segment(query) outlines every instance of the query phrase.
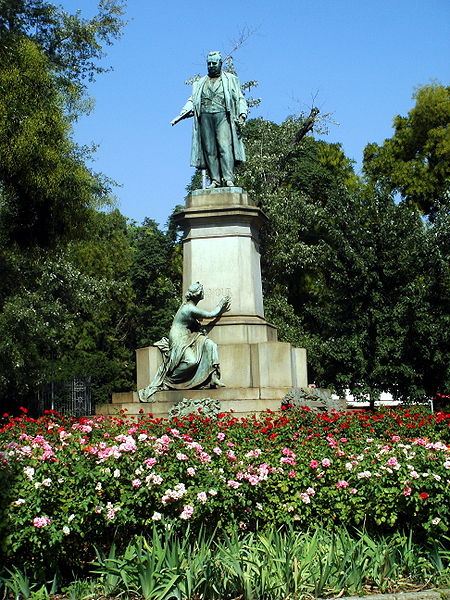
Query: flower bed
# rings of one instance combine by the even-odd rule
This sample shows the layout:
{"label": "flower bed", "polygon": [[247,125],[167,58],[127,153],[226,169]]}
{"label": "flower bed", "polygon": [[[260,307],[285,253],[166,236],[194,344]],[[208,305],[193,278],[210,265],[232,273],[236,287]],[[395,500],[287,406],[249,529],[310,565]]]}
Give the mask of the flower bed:
{"label": "flower bed", "polygon": [[62,564],[74,567],[94,557],[93,546],[107,548],[113,539],[124,544],[135,534],[147,534],[156,522],[161,528],[182,529],[189,523],[191,532],[201,527],[229,531],[237,524],[243,530],[270,524],[277,527],[287,523],[302,528],[318,525],[344,524],[374,531],[413,527],[416,534],[433,540],[448,531],[450,507],[448,500],[450,473],[450,414],[430,414],[416,409],[376,413],[357,412],[315,415],[306,410],[262,414],[258,419],[235,419],[226,414],[215,420],[196,418],[166,421],[144,417],[136,421],[121,415],[116,418],[97,417],[73,420],[50,413],[37,421],[26,416],[5,419],[0,431],[1,495],[3,514],[0,524],[6,563],[20,565],[39,565],[51,570]]}

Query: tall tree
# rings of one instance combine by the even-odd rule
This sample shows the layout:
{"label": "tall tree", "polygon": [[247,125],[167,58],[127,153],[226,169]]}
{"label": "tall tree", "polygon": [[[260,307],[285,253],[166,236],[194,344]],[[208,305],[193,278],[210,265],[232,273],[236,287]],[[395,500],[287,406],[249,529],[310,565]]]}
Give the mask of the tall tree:
{"label": "tall tree", "polygon": [[81,104],[86,91],[86,82],[92,81],[96,75],[107,70],[99,62],[104,55],[103,46],[112,44],[113,40],[118,37],[124,24],[123,17],[125,2],[121,0],[98,0],[98,13],[90,19],[82,18],[80,10],[71,15],[61,7],[45,0],[2,0],[0,7],[0,35],[2,52],[7,53],[19,41],[25,38],[33,41],[47,58],[49,68],[57,77],[59,86],[64,95],[67,108],[88,110],[89,104]]}
{"label": "tall tree", "polygon": [[90,224],[96,208],[109,202],[109,181],[86,168],[87,151],[76,146],[72,139],[71,121],[83,110],[88,110],[90,104],[86,96],[87,82],[104,69],[97,63],[103,54],[102,45],[110,43],[120,33],[123,4],[117,0],[100,0],[98,14],[91,20],[82,19],[79,13],[72,15],[46,0],[3,0],[0,4],[0,276],[0,392],[3,401],[14,401],[28,397],[48,375],[48,366],[66,351],[67,332],[74,327],[81,315],[92,315],[92,306],[107,298],[108,286],[98,279],[85,274],[68,260],[66,252],[68,242],[88,237]]}
{"label": "tall tree", "polygon": [[269,226],[262,240],[262,258],[267,316],[278,326],[281,338],[308,349],[310,375],[317,384],[342,391],[348,388],[359,395],[369,393],[373,399],[383,390],[405,398],[419,397],[434,393],[449,384],[442,352],[448,342],[442,305],[434,300],[438,286],[441,302],[445,283],[438,275],[445,267],[441,254],[420,217],[403,205],[397,206],[389,194],[359,181],[338,145],[307,138],[295,145],[296,120],[290,119],[279,125],[259,119],[249,122],[246,129],[248,160],[241,173],[240,183],[259,201],[269,217]]}
{"label": "tall tree", "polygon": [[48,64],[48,60],[34,41],[24,37],[19,39],[5,52],[0,53],[0,234],[5,244],[16,243],[22,247],[54,247],[58,244],[83,235],[84,229],[79,225],[86,222],[90,213],[90,208],[108,201],[108,187],[102,179],[91,172],[85,165],[85,157],[71,139],[71,127],[64,113],[62,98],[57,81]]}
{"label": "tall tree", "polygon": [[450,88],[439,85],[427,85],[419,88],[414,95],[415,105],[409,112],[407,117],[396,116],[393,122],[395,134],[381,145],[374,143],[368,144],[364,153],[364,171],[370,181],[389,193],[398,191],[406,203],[414,209],[418,209],[432,219],[440,209],[450,210]]}

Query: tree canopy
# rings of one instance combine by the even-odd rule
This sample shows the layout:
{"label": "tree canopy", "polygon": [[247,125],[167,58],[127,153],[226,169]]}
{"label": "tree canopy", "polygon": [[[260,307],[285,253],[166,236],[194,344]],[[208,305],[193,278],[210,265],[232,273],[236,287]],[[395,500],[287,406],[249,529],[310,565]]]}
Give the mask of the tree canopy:
{"label": "tree canopy", "polygon": [[432,219],[440,209],[450,210],[450,87],[435,84],[421,87],[414,93],[415,104],[406,117],[398,115],[393,119],[394,135],[380,146],[376,143],[368,144],[364,153],[364,171],[370,181],[389,193],[397,191],[411,208],[418,209]]}
{"label": "tree canopy", "polygon": [[435,212],[440,224],[429,228],[409,205],[396,203],[389,191],[380,186],[359,179],[339,146],[308,137],[295,144],[295,134],[299,120],[291,118],[280,125],[259,119],[251,121],[246,126],[248,161],[242,169],[239,182],[260,204],[269,217],[269,225],[263,236],[261,247],[266,314],[278,327],[280,338],[307,349],[310,379],[322,387],[331,387],[340,392],[349,389],[359,396],[369,393],[373,399],[383,390],[403,398],[421,398],[449,388],[450,380],[445,354],[449,339],[448,331],[450,286],[448,267],[448,250],[444,250],[443,237],[448,235],[448,221],[443,210]]}

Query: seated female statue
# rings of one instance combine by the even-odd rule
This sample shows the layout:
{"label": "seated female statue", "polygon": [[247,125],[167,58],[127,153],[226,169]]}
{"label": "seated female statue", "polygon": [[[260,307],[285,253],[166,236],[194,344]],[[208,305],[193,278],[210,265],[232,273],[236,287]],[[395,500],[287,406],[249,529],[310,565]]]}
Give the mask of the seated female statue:
{"label": "seated female statue", "polygon": [[139,390],[139,399],[145,403],[156,391],[163,390],[198,389],[219,387],[224,385],[220,380],[219,362],[217,345],[207,337],[199,319],[217,317],[230,309],[230,296],[223,297],[214,310],[209,312],[201,309],[197,306],[198,302],[204,298],[203,286],[197,282],[190,286],[186,294],[186,300],[179,308],[173,320],[169,334],[169,338],[164,338],[154,344],[160,349],[163,356],[163,362],[160,366],[153,380],[147,388]]}

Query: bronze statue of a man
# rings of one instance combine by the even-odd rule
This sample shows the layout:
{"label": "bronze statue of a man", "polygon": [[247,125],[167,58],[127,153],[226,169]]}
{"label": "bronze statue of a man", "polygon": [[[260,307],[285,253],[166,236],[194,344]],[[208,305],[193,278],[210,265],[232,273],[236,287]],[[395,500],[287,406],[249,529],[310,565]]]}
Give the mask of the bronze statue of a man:
{"label": "bronze statue of a man", "polygon": [[248,111],[247,103],[242,93],[238,77],[222,70],[222,59],[219,51],[209,52],[207,59],[208,75],[194,82],[191,96],[177,117],[171,121],[172,126],[184,118],[194,117],[191,156],[191,166],[207,170],[211,182],[210,187],[233,187],[234,168],[237,163],[245,161],[245,152],[240,133],[240,127],[245,121]]}

